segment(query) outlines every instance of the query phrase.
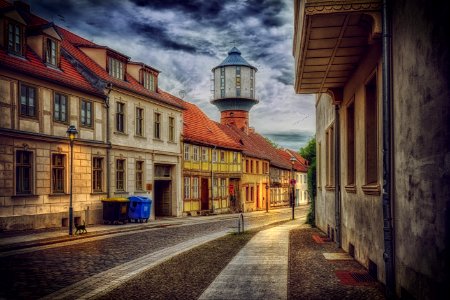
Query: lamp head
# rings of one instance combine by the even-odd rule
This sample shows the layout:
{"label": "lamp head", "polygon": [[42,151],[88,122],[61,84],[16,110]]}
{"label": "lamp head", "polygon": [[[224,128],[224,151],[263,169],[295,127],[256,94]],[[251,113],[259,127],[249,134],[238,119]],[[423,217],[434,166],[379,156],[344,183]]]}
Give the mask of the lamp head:
{"label": "lamp head", "polygon": [[293,166],[296,160],[293,156],[290,158],[290,161]]}
{"label": "lamp head", "polygon": [[74,125],[70,125],[67,130],[66,132],[71,142],[72,141],[76,138],[76,137],[78,133],[78,132],[75,126]]}

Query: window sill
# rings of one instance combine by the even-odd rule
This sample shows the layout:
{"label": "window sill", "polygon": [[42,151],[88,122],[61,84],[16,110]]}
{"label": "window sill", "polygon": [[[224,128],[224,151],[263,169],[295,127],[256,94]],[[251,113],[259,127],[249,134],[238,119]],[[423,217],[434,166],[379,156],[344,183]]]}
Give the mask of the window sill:
{"label": "window sill", "polygon": [[69,124],[69,122],[67,121],[53,120],[53,122],[57,124],[62,125],[68,126]]}
{"label": "window sill", "polygon": [[129,193],[130,192],[122,191],[115,191],[114,194],[119,195],[128,195]]}
{"label": "window sill", "polygon": [[325,186],[325,190],[330,191],[334,191],[335,190],[335,186],[331,186],[327,185]]}
{"label": "window sill", "polygon": [[34,121],[39,121],[39,120],[38,116],[31,116],[20,114],[19,115],[20,118],[28,119]]}
{"label": "window sill", "polygon": [[154,142],[158,142],[162,143],[164,141],[162,139],[154,138],[153,139]]}
{"label": "window sill", "polygon": [[11,198],[37,198],[41,195],[31,194],[19,194],[15,195],[12,195]]}
{"label": "window sill", "polygon": [[93,126],[81,125],[80,124],[80,128],[91,130],[92,130],[93,132],[94,128]]}
{"label": "window sill", "polygon": [[134,135],[134,137],[140,139],[147,140],[147,137],[139,135]]}
{"label": "window sill", "polygon": [[374,195],[379,196],[381,194],[381,190],[379,184],[371,184],[367,185],[363,185],[362,188],[364,194],[369,195]]}
{"label": "window sill", "polygon": [[178,143],[174,141],[169,141],[166,143],[171,144],[177,145]]}
{"label": "window sill", "polygon": [[104,191],[100,192],[93,192],[89,195],[105,195],[108,193],[106,192],[102,192]]}
{"label": "window sill", "polygon": [[126,136],[128,136],[128,134],[124,132],[116,131],[114,131],[114,134]]}
{"label": "window sill", "polygon": [[346,192],[349,193],[356,193],[356,186],[353,184],[349,185],[346,185],[345,188]]}
{"label": "window sill", "polygon": [[52,197],[66,196],[70,196],[70,194],[66,193],[52,193],[47,196]]}

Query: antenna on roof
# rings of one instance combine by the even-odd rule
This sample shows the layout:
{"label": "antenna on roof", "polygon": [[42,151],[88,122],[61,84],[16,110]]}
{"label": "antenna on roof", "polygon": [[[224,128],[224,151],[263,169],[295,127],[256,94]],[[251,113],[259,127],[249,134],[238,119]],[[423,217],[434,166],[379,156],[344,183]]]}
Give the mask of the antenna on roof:
{"label": "antenna on roof", "polygon": [[180,98],[183,99],[184,99],[184,98],[186,95],[186,91],[184,90],[180,90],[179,93]]}

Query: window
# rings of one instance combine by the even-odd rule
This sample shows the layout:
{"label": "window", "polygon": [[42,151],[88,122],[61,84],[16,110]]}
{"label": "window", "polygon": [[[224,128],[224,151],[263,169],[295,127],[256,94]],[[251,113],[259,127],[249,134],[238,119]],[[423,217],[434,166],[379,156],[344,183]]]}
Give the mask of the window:
{"label": "window", "polygon": [[102,192],[103,190],[103,158],[99,157],[93,157],[92,169],[93,173],[92,180],[92,186],[93,192]]}
{"label": "window", "polygon": [[123,80],[124,78],[124,64],[120,61],[116,59],[109,57],[108,66],[108,71],[110,75],[118,79]]}
{"label": "window", "polygon": [[221,185],[221,187],[220,185],[221,191],[221,196],[222,198],[226,198],[227,194],[226,193],[226,180],[227,179],[223,178],[219,180],[221,181]]}
{"label": "window", "polygon": [[236,76],[235,80],[236,92],[236,96],[239,97],[241,96],[241,71],[240,66],[236,66]]}
{"label": "window", "polygon": [[184,177],[184,197],[185,199],[189,199],[191,198],[190,191],[190,177]]}
{"label": "window", "polygon": [[82,126],[91,127],[92,127],[92,102],[84,100],[81,100],[81,106],[80,121]]}
{"label": "window", "polygon": [[68,105],[67,96],[59,93],[55,93],[54,96],[54,121],[56,121],[66,123],[67,121],[68,109]]}
{"label": "window", "polygon": [[252,68],[250,71],[250,97],[253,98],[254,98],[254,71]]}
{"label": "window", "polygon": [[212,155],[212,160],[213,162],[217,162],[217,150],[213,150]]}
{"label": "window", "polygon": [[7,48],[8,46],[8,52],[18,55],[23,55],[23,31],[22,26],[18,25],[18,24],[8,21],[8,43]]}
{"label": "window", "polygon": [[218,178],[214,178],[213,181],[213,198],[217,198],[219,196],[218,193]]}
{"label": "window", "polygon": [[197,177],[193,177],[192,184],[192,198],[194,199],[198,199],[199,197],[199,178]]}
{"label": "window", "polygon": [[207,161],[208,159],[208,157],[207,148],[203,148],[203,146],[201,152],[202,152],[201,156],[201,160],[203,161]]}
{"label": "window", "polygon": [[144,109],[142,108],[136,108],[136,135],[139,136],[143,136],[143,130],[144,124],[143,126],[144,116]]}
{"label": "window", "polygon": [[225,161],[226,163],[225,156],[225,152],[224,151],[220,151],[220,162],[224,163]]}
{"label": "window", "polygon": [[222,67],[220,69],[220,80],[221,86],[220,84],[221,93],[221,97],[225,97],[225,69],[226,68]]}
{"label": "window", "polygon": [[170,142],[174,142],[175,138],[175,121],[174,117],[169,117],[169,137],[168,137]]}
{"label": "window", "polygon": [[154,113],[154,138],[156,139],[160,139],[161,137],[160,133],[161,131],[160,125],[161,119],[161,114],[159,113]]}
{"label": "window", "polygon": [[56,41],[50,38],[46,38],[45,47],[46,47],[45,52],[45,61],[46,63],[55,67],[57,67],[57,48],[58,46]]}
{"label": "window", "polygon": [[171,176],[171,166],[169,165],[155,165],[155,177],[159,177],[170,178]]}
{"label": "window", "polygon": [[20,90],[20,113],[22,116],[35,117],[36,115],[36,106],[37,102],[36,95],[36,88],[22,84],[21,83]]}
{"label": "window", "polygon": [[143,84],[145,88],[151,91],[155,91],[156,89],[155,80],[156,82],[155,77],[152,73],[145,71],[143,71]]}
{"label": "window", "polygon": [[254,162],[252,159],[250,162],[250,173],[254,173]]}
{"label": "window", "polygon": [[190,159],[190,145],[185,144],[184,147],[184,160],[189,161]]}
{"label": "window", "polygon": [[354,101],[348,105],[347,110],[347,185],[355,185],[355,134],[354,130],[355,126],[354,119]]}
{"label": "window", "polygon": [[125,104],[120,102],[117,102],[116,105],[116,131],[119,132],[124,133],[125,131]]}
{"label": "window", "polygon": [[237,152],[233,152],[233,163],[238,163],[238,153]]}
{"label": "window", "polygon": [[135,172],[135,186],[136,190],[143,190],[144,169],[144,162],[142,161],[136,161]]}
{"label": "window", "polygon": [[248,173],[249,171],[249,160],[245,160],[245,172]]}
{"label": "window", "polygon": [[256,169],[255,171],[258,175],[259,173],[259,161],[256,161]]}
{"label": "window", "polygon": [[53,154],[52,157],[52,193],[64,193],[65,187],[65,155],[61,154]]}
{"label": "window", "polygon": [[377,130],[378,126],[377,99],[377,93],[376,76],[374,76],[367,84],[365,88],[365,94],[366,98],[365,107],[365,139],[366,171],[366,184],[376,184],[378,181],[378,153],[377,149],[378,145],[377,138],[378,140],[378,134]]}
{"label": "window", "polygon": [[327,186],[330,187],[334,187],[335,185],[334,178],[335,174],[335,162],[334,164],[335,159],[334,154],[335,156],[334,147],[334,125],[331,125],[327,131],[326,132],[326,144],[327,142],[326,149],[327,153],[326,154],[326,158]]}
{"label": "window", "polygon": [[321,187],[321,163],[322,165],[321,156],[321,144],[319,141],[318,145],[317,162],[317,166],[316,171],[317,169],[317,187]]}
{"label": "window", "polygon": [[194,161],[198,161],[199,159],[199,147],[197,146],[193,146],[193,159]]}
{"label": "window", "polygon": [[119,191],[125,191],[125,160],[121,159],[117,159],[116,162],[116,190]]}
{"label": "window", "polygon": [[32,156],[32,152],[26,151],[17,151],[16,154],[16,194],[24,195],[25,194],[32,194],[32,179],[33,171],[32,167],[33,165]]}

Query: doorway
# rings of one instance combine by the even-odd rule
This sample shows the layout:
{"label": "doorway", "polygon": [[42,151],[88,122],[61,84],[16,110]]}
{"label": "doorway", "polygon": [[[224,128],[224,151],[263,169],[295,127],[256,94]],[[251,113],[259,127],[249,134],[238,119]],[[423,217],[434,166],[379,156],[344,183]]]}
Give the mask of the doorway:
{"label": "doorway", "polygon": [[208,182],[208,178],[201,178],[201,210],[208,210],[209,208],[209,195]]}
{"label": "doorway", "polygon": [[171,180],[155,180],[154,194],[155,216],[172,216],[171,201]]}

